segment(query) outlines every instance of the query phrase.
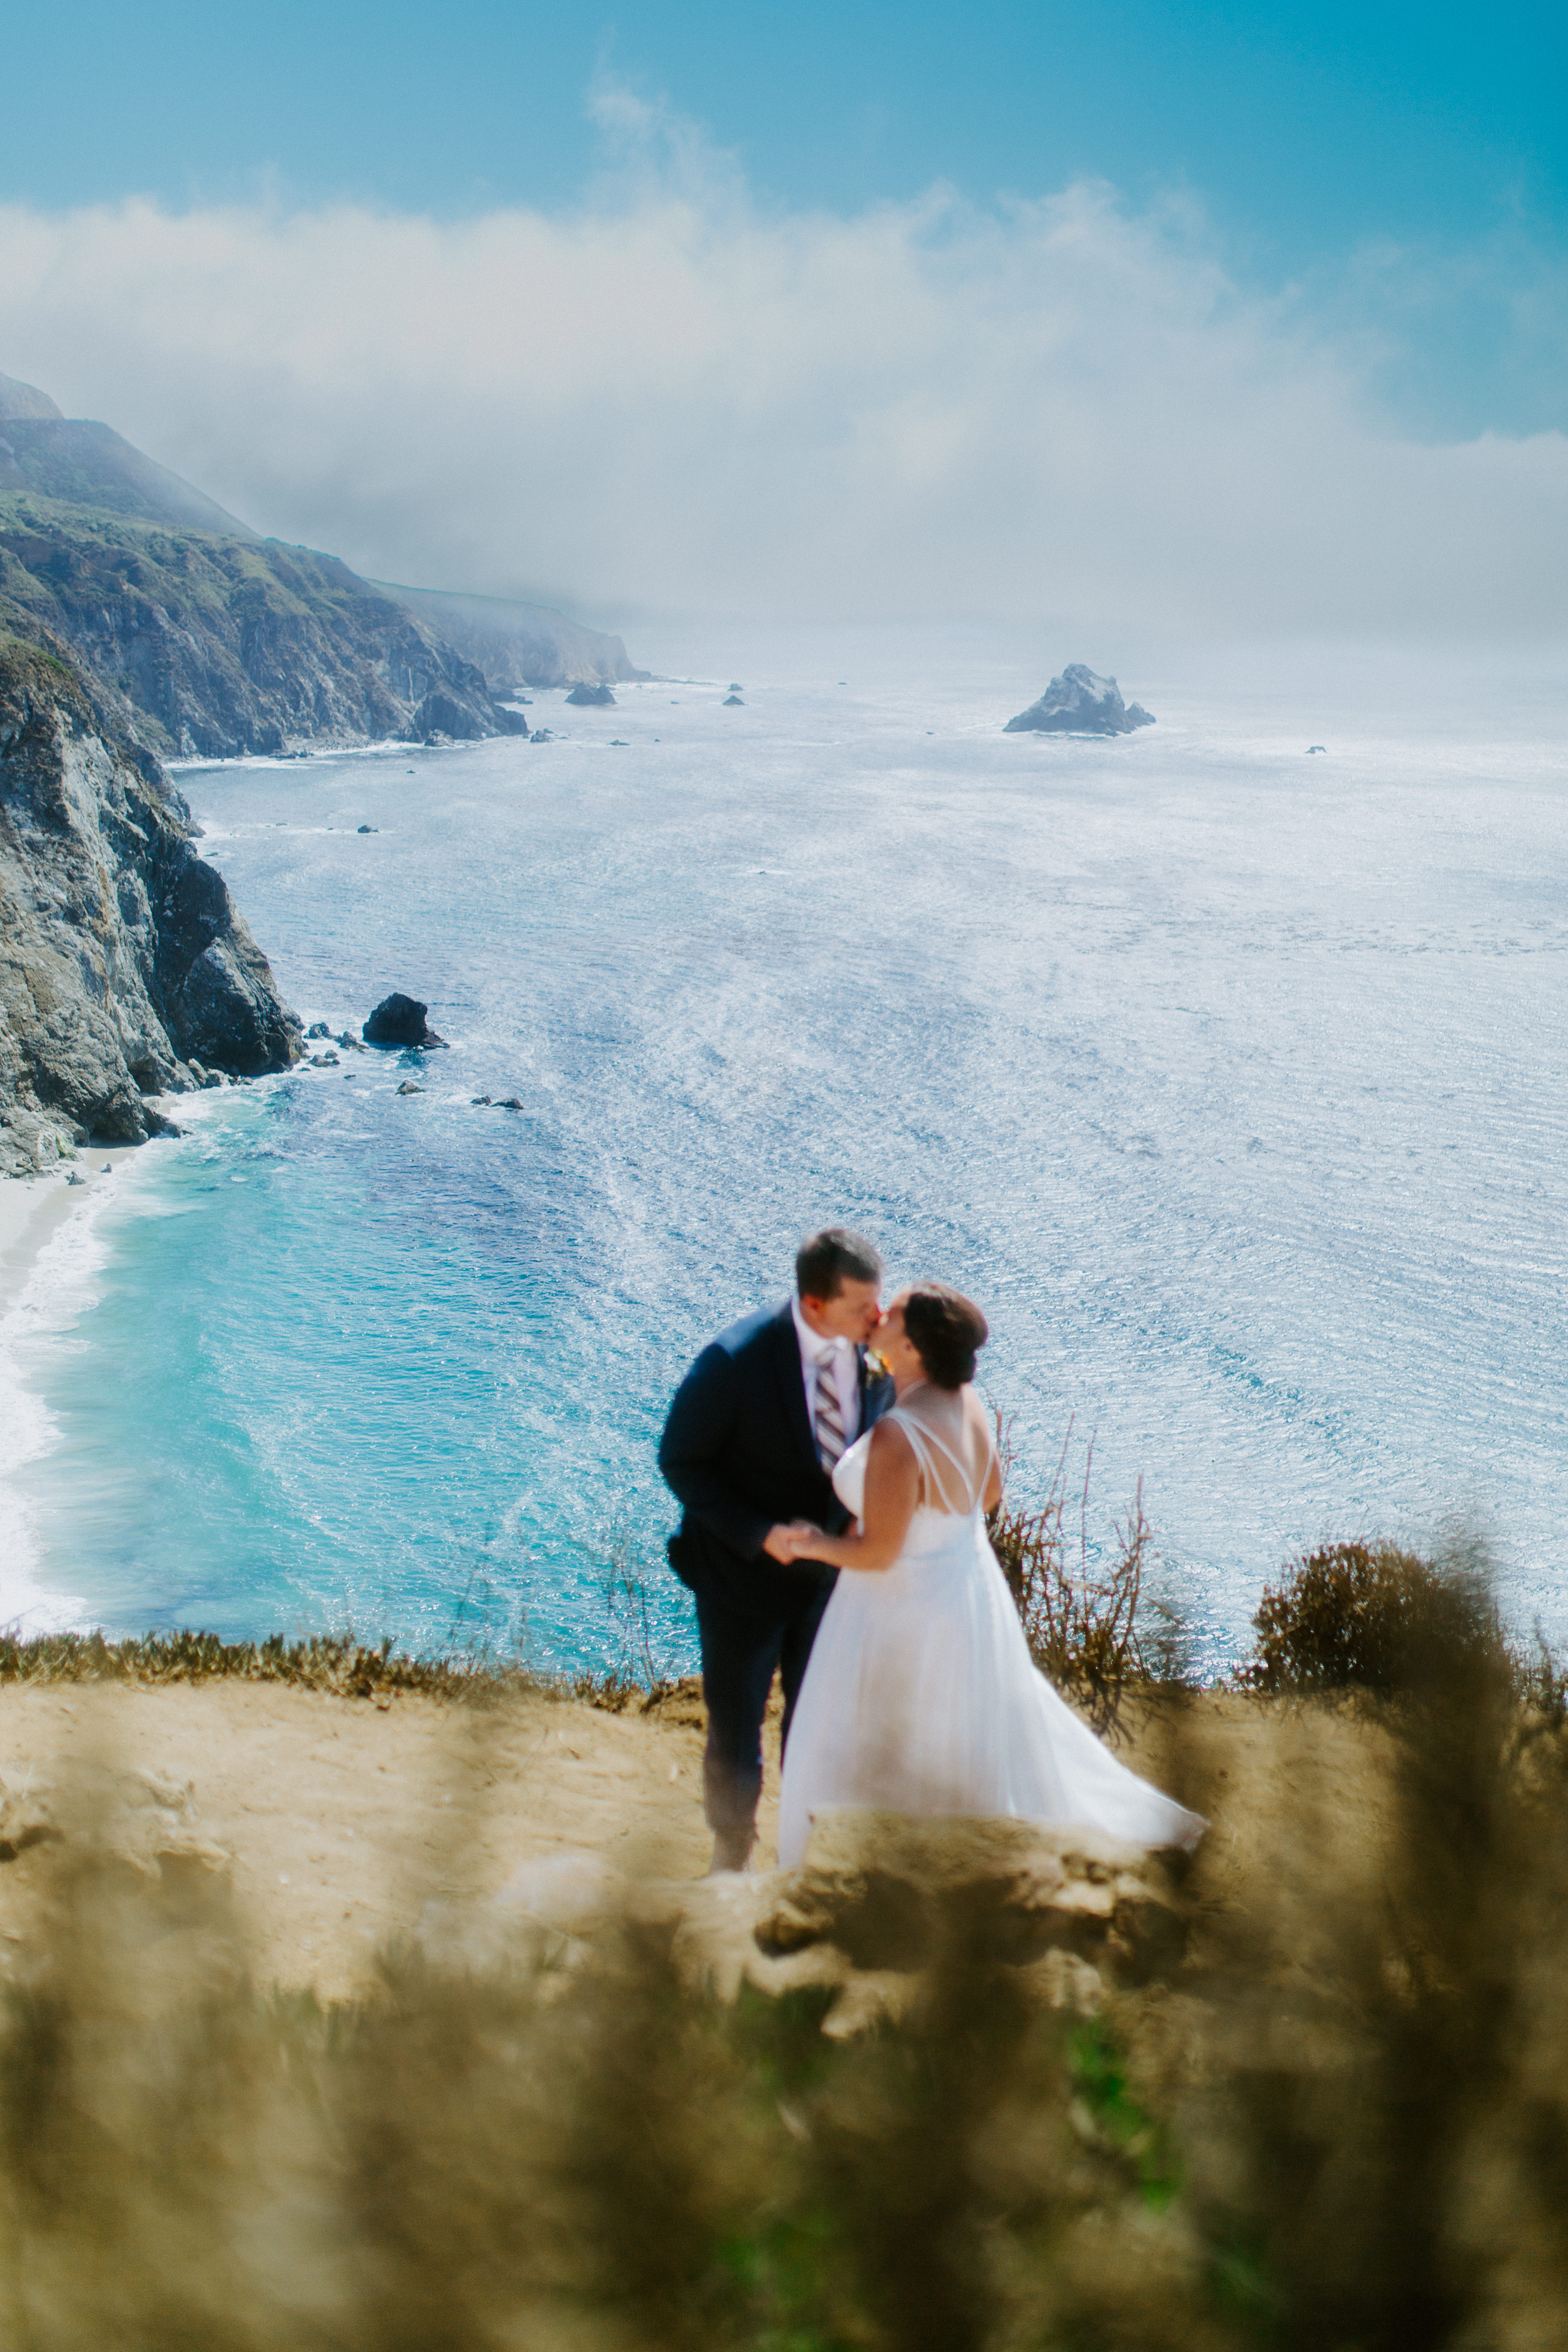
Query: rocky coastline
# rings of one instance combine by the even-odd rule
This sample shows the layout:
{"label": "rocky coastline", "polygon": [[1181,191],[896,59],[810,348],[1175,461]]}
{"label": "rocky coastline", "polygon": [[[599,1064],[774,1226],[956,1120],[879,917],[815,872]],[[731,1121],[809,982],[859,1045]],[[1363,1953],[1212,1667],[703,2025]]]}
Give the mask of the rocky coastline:
{"label": "rocky coastline", "polygon": [[215,759],[390,740],[435,744],[530,732],[526,717],[506,704],[523,687],[641,678],[620,642],[542,608],[367,582],[331,554],[265,538],[100,423],[68,418],[37,388],[0,375],[0,630],[43,646],[63,646],[93,679],[100,697],[163,757]]}
{"label": "rocky coastline", "polygon": [[0,1174],[26,1177],[46,1171],[89,1142],[137,1143],[171,1128],[158,1097],[288,1068],[302,1052],[300,1023],[282,1003],[270,969],[217,872],[199,856],[191,813],[143,742],[58,646],[0,636]]}

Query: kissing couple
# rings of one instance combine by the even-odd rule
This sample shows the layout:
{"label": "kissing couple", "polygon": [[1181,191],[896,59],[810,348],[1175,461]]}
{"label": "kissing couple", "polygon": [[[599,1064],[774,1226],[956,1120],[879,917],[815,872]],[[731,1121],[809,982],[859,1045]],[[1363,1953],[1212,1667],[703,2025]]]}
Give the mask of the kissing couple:
{"label": "kissing couple", "polygon": [[1037,1669],[984,1524],[1004,1489],[989,1417],[973,1386],[976,1355],[989,1331],[979,1307],[946,1284],[921,1281],[880,1306],[884,1265],[871,1244],[845,1228],[827,1228],[801,1245],[794,1298],[742,1318],[703,1349],[676,1393],[659,1449],[659,1468],[684,1510],[668,1558],[695,1598],[709,1725],[703,1778],[715,1872],[747,1868],[763,1780],[762,1726],[775,1670],[782,1675],[784,1708],[778,1862],[790,1868],[803,1862],[814,1817],[835,1807],[869,1807],[915,1816],[1010,1816],[1054,1827],[1091,1827],[1142,1847],[1191,1847],[1207,1824],[1121,1765]]}

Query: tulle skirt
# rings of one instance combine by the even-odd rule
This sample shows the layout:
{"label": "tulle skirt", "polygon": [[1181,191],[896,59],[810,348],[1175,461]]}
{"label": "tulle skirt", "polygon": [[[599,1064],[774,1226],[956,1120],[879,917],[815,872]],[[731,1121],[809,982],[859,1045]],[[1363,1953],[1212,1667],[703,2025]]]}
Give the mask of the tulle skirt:
{"label": "tulle skirt", "polygon": [[804,1859],[814,1813],[833,1807],[869,1807],[921,1817],[956,1815],[1022,1818],[1054,1827],[1090,1827],[1145,1849],[1193,1845],[1207,1824],[1119,1763],[1036,1668],[979,1511],[964,1518],[922,1507],[916,1512],[902,1555],[887,1572],[841,1570],[819,1629],[794,1717],[783,1774],[779,1844],[780,1865],[794,1868]]}

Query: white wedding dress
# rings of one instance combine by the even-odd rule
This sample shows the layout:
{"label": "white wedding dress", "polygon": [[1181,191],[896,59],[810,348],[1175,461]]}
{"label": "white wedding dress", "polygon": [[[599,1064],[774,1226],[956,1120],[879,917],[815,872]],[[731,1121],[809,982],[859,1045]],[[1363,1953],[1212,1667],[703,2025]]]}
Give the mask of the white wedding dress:
{"label": "white wedding dress", "polygon": [[[779,1864],[787,1869],[803,1862],[814,1815],[832,1807],[874,1808],[915,1816],[1017,1817],[1054,1827],[1090,1827],[1145,1849],[1194,1845],[1207,1824],[1119,1763],[1034,1665],[1007,1585],[986,1536],[982,1499],[991,1466],[988,1454],[974,1489],[969,1473],[941,1438],[905,1407],[889,1412],[909,1439],[922,1470],[922,1494],[964,1504],[963,1510],[918,1506],[899,1559],[885,1571],[842,1570],[820,1624],[793,1720],[781,1787]],[[834,1471],[835,1491],[858,1519],[861,1515],[870,1432],[847,1451]]]}

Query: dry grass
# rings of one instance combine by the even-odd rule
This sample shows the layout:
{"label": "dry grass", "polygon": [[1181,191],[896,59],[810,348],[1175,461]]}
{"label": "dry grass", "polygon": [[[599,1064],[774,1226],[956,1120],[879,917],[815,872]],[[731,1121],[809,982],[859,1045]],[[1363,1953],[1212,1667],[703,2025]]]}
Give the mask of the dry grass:
{"label": "dry grass", "polygon": [[[1005,1502],[988,1519],[989,1536],[1013,1595],[1035,1663],[1102,1734],[1116,1728],[1123,1699],[1131,1688],[1152,1680],[1154,1664],[1144,1644],[1139,1612],[1152,1537],[1139,1490],[1124,1523],[1112,1522],[1109,1558],[1091,1559],[1088,1520],[1094,1445],[1087,1449],[1083,1485],[1075,1497],[1068,1478],[1071,1426],[1046,1500],[1035,1509]],[[997,1414],[997,1443],[1005,1471],[1013,1463],[1005,1423]],[[1068,1509],[1076,1503],[1077,1528],[1069,1533]]]}
{"label": "dry grass", "polygon": [[[1413,1647],[1397,1696],[1366,1698],[1388,1756],[1374,1871],[1348,1875],[1333,1796],[1295,1807],[1289,1835],[1237,1889],[1203,1849],[1176,1898],[1186,1927],[1149,1982],[1115,1986],[1096,2019],[1049,2007],[1029,1969],[1005,1964],[984,1886],[952,1892],[923,1968],[879,2026],[843,2042],[821,2033],[827,1989],[723,2000],[694,1972],[678,1923],[628,1908],[584,1938],[520,1925],[503,1943],[389,1948],[373,1996],[339,2008],[258,1988],[224,1878],[193,1858],[138,1870],[92,1841],[91,1822],[4,1867],[39,1874],[53,1907],[0,2012],[0,2337],[25,2352],[1537,2352],[1568,2336],[1568,1981],[1560,1949],[1568,1901],[1568,1739],[1550,1708],[1521,1709],[1515,1667],[1483,1625],[1474,1638]],[[1205,1754],[1172,1707],[1170,1777],[1206,1810]]]}
{"label": "dry grass", "polygon": [[520,1692],[574,1698],[616,1712],[659,1706],[690,1693],[692,1683],[677,1679],[646,1681],[632,1672],[545,1675],[482,1654],[416,1657],[395,1650],[390,1641],[368,1648],[350,1635],[312,1637],[290,1644],[279,1635],[258,1643],[226,1643],[211,1633],[182,1631],[116,1641],[68,1633],[23,1639],[0,1633],[0,1685],[108,1683],[152,1685],[227,1680],[289,1685],[353,1699],[370,1699],[406,1693],[478,1705]]}
{"label": "dry grass", "polygon": [[1302,1817],[1236,1903],[1216,1905],[1202,1853],[1182,1895],[1188,1934],[1152,1986],[1124,1986],[1090,2021],[1043,2003],[1028,1970],[1002,1963],[983,1888],[959,1888],[899,2018],[844,2043],[820,2033],[827,1990],[721,2000],[692,1975],[675,1927],[625,1915],[585,1943],[543,1929],[470,1963],[389,1949],[373,1997],[336,2010],[258,1990],[222,1880],[197,1868],[138,1874],[80,1842],[8,1866],[55,1871],[53,1927],[0,2019],[0,2328],[26,2352],[1517,2352],[1568,2335],[1568,1984],[1559,1953],[1568,1884],[1568,1749],[1544,1721],[1523,1739],[1510,1676],[1485,1643],[1436,1655],[1385,1711],[1395,1752],[1377,1896],[1348,1895],[1332,1810]]}

